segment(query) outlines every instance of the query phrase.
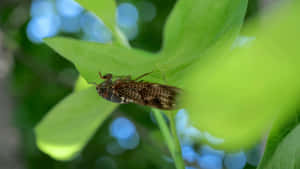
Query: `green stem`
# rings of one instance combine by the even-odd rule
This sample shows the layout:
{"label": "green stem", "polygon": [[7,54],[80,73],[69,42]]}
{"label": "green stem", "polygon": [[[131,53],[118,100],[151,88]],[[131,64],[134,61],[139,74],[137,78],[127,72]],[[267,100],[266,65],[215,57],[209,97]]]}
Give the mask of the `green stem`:
{"label": "green stem", "polygon": [[175,122],[175,116],[173,116],[177,113],[175,112],[169,112],[168,116],[170,121],[170,124],[171,132],[173,136],[174,148],[175,146],[174,154],[174,158],[177,169],[183,169],[185,168],[184,161],[182,157],[181,146],[178,138]]}
{"label": "green stem", "polygon": [[152,109],[154,113],[154,115],[157,121],[163,136],[165,140],[169,150],[175,163],[176,168],[179,169],[183,169],[185,168],[183,158],[182,160],[181,151],[181,147],[177,136],[175,123],[173,114],[174,113],[170,112],[169,116],[171,132],[162,114],[159,110],[155,109]]}
{"label": "green stem", "polygon": [[160,129],[165,140],[168,148],[171,153],[172,157],[173,155],[175,151],[174,151],[175,149],[172,136],[171,137],[170,131],[166,122],[161,112],[157,109],[152,109],[153,112]]}

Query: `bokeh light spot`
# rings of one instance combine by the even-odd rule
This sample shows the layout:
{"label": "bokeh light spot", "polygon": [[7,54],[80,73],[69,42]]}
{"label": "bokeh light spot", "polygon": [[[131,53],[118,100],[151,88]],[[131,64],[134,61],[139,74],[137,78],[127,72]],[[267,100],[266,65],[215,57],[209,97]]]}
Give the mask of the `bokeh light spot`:
{"label": "bokeh light spot", "polygon": [[126,139],[118,139],[118,142],[121,147],[125,149],[131,149],[131,150],[136,148],[139,144],[139,140],[140,141],[138,133],[135,133],[134,135]]}
{"label": "bokeh light spot", "polygon": [[198,154],[194,151],[193,147],[189,145],[184,145],[181,147],[182,151],[182,155],[184,159],[185,160],[191,163],[195,161]]}
{"label": "bokeh light spot", "polygon": [[110,132],[111,136],[115,137],[117,139],[127,139],[134,135],[136,133],[136,129],[134,125],[131,121],[124,117],[118,117],[111,123],[110,128]]}
{"label": "bokeh light spot", "polygon": [[30,12],[31,17],[35,17],[47,15],[54,15],[55,13],[55,8],[53,2],[48,0],[35,0],[31,3]]}
{"label": "bokeh light spot", "polygon": [[133,5],[129,3],[121,3],[117,8],[117,22],[119,26],[126,27],[134,27],[132,26],[136,25],[138,18],[138,12],[137,8]]}
{"label": "bokeh light spot", "polygon": [[105,26],[101,19],[97,17],[97,16],[90,12],[87,12],[83,13],[80,17],[80,25],[82,29],[85,33],[89,33],[90,32],[95,30],[93,29],[100,29],[105,27]]}
{"label": "bokeh light spot", "polygon": [[60,19],[57,15],[44,15],[46,16],[33,17],[30,21],[27,26],[27,30],[26,31],[28,39],[34,43],[42,43],[43,38],[50,37],[55,35],[59,32],[60,24],[61,24]]}
{"label": "bokeh light spot", "polygon": [[112,40],[112,35],[109,29],[108,30],[102,21],[102,20],[95,15],[89,12],[85,12],[87,13],[82,14],[80,18],[80,26],[84,33],[84,35],[83,39],[89,41],[93,41],[103,43],[111,42]]}
{"label": "bokeh light spot", "polygon": [[65,17],[61,16],[61,30],[62,32],[71,33],[78,33],[80,30],[80,25],[79,18],[75,17]]}
{"label": "bokeh light spot", "polygon": [[56,7],[58,12],[61,16],[68,17],[74,17],[79,16],[80,13],[84,10],[78,3],[73,0],[56,0]]}
{"label": "bokeh light spot", "polygon": [[175,119],[176,123],[176,126],[177,132],[181,134],[184,133],[184,129],[188,126],[188,121],[189,121],[187,112],[183,109],[180,109],[176,115]]}
{"label": "bokeh light spot", "polygon": [[246,156],[244,152],[240,152],[236,153],[232,153],[226,154],[224,160],[224,164],[226,168],[227,169],[243,169],[245,167],[247,160]]}
{"label": "bokeh light spot", "polygon": [[222,158],[218,156],[212,155],[205,155],[198,157],[197,162],[201,169],[222,169]]}
{"label": "bokeh light spot", "polygon": [[150,22],[151,21],[155,18],[156,14],[156,8],[153,3],[152,3],[148,1],[143,1],[138,3],[138,7],[139,11],[140,19],[146,22]]}

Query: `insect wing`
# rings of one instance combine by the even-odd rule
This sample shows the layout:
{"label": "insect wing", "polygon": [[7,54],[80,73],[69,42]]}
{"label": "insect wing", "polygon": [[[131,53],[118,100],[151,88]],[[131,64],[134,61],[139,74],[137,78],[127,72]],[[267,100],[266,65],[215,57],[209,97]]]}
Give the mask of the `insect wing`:
{"label": "insect wing", "polygon": [[126,82],[117,84],[115,87],[115,94],[122,98],[124,104],[125,103],[134,103],[153,107],[161,109],[170,110],[175,108],[176,104],[176,98],[179,93],[180,93],[180,89],[175,87],[169,86],[154,83],[140,82],[136,82],[132,81],[130,82]]}

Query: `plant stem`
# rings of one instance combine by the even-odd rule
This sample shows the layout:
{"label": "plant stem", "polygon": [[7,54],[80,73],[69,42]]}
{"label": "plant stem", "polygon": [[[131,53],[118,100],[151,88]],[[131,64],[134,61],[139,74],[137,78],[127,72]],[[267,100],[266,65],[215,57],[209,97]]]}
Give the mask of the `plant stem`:
{"label": "plant stem", "polygon": [[176,167],[178,169],[183,169],[185,168],[184,161],[182,157],[181,146],[178,138],[175,122],[175,116],[174,116],[176,112],[171,111],[168,115],[170,122],[171,134],[172,132],[174,145],[175,148],[173,157],[175,161]]}
{"label": "plant stem", "polygon": [[176,168],[179,169],[183,169],[185,168],[183,158],[182,160],[181,152],[181,148],[176,132],[176,128],[174,120],[174,117],[172,112],[170,112],[169,117],[170,122],[171,132],[162,114],[159,110],[155,109],[152,109],[154,113],[154,115],[160,128],[160,129],[165,140],[169,150],[175,163]]}
{"label": "plant stem", "polygon": [[169,151],[170,151],[172,156],[173,156],[175,148],[174,145],[175,147],[173,140],[172,135],[171,137],[170,131],[166,122],[161,112],[157,109],[152,109],[157,122],[164,138],[168,147]]}

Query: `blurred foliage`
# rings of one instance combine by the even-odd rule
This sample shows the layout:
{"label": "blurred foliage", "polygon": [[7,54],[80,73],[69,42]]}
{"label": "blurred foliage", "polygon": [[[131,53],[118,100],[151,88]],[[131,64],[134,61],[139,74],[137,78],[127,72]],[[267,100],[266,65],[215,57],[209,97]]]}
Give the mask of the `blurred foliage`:
{"label": "blurred foliage", "polygon": [[300,154],[300,146],[299,142],[300,136],[300,125],[297,125],[281,142],[276,149],[273,156],[271,157],[266,166],[263,166],[263,168],[268,169],[274,169],[281,168],[281,166],[284,166],[284,168],[289,169],[296,169],[300,168],[300,162],[299,158]]}
{"label": "blurred foliage", "polygon": [[[294,160],[295,164],[300,162],[296,159],[300,156],[299,153],[299,144],[294,144],[293,141],[298,138],[299,141],[300,134],[297,135],[298,129],[294,129],[297,127],[299,128],[300,116],[300,115],[299,111],[297,111],[292,114],[290,119],[286,121],[279,119],[276,121],[274,126],[270,132],[267,140],[264,155],[258,167],[258,169],[262,169],[270,167],[277,168],[277,162],[281,163],[281,162],[285,164],[284,166],[295,167],[293,166],[289,166],[291,165],[285,161],[290,161]],[[297,136],[288,136],[290,132],[294,132],[294,133],[290,135],[295,135]],[[273,157],[274,153],[277,157]],[[278,157],[282,157],[279,160]],[[287,156],[290,159],[286,159]],[[295,138],[290,138],[292,137],[297,137]],[[298,163],[298,168],[300,167]]]}
{"label": "blurred foliage", "polygon": [[[264,15],[248,25],[243,32],[248,35],[256,38],[253,42],[234,50],[216,50],[209,54],[210,58],[203,62],[196,63],[190,72],[191,76],[187,80],[186,85],[189,90],[188,97],[184,100],[187,108],[190,112],[193,120],[192,123],[200,129],[205,130],[217,137],[224,139],[224,145],[229,148],[235,148],[242,147],[259,139],[270,127],[275,118],[284,120],[289,119],[291,114],[298,106],[299,90],[299,82],[298,78],[299,70],[299,50],[295,45],[299,37],[299,24],[296,22],[300,5],[295,0],[294,3],[282,5],[280,9],[275,8],[274,11]],[[197,104],[189,104],[195,100],[202,100]],[[248,127],[254,124],[251,128]]]}

